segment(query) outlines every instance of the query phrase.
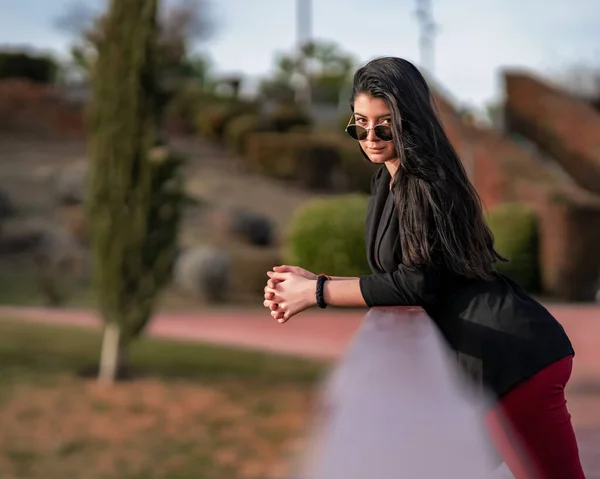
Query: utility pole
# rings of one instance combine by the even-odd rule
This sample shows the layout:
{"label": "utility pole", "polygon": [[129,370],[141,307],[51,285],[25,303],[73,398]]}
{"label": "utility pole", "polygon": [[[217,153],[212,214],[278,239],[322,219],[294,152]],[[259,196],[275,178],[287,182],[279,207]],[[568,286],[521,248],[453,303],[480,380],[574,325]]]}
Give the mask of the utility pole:
{"label": "utility pole", "polygon": [[420,64],[429,74],[433,75],[435,66],[435,61],[434,48],[435,50],[434,39],[438,26],[433,19],[431,0],[417,0],[417,8],[415,13],[420,29],[419,48]]}
{"label": "utility pole", "polygon": [[310,75],[310,71],[307,59],[303,49],[312,39],[312,0],[296,0],[296,26],[297,46],[300,64],[299,67],[301,75],[301,84],[297,86],[296,95],[297,101],[307,106],[311,105],[312,97]]}

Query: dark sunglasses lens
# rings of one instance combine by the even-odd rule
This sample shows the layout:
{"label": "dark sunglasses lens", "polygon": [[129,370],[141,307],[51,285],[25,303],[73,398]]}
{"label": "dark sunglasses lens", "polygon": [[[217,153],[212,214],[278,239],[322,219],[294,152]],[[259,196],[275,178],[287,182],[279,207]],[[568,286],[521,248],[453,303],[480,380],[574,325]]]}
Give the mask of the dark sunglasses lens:
{"label": "dark sunglasses lens", "polygon": [[384,141],[392,141],[393,139],[392,129],[388,126],[383,125],[379,125],[374,128],[375,133],[377,137]]}
{"label": "dark sunglasses lens", "polygon": [[365,140],[368,135],[368,133],[365,128],[362,127],[357,125],[349,125],[346,130],[350,137],[351,136],[353,139],[358,140]]}

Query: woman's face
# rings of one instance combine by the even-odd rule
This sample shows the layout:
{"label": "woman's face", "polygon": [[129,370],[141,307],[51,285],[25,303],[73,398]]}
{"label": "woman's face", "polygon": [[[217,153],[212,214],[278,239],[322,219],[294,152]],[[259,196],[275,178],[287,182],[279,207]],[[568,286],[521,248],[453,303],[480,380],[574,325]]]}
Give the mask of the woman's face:
{"label": "woman's face", "polygon": [[371,162],[378,164],[383,164],[389,161],[397,161],[397,157],[393,141],[385,141],[378,137],[373,128],[378,125],[392,126],[391,112],[382,98],[378,98],[372,97],[366,94],[360,94],[355,98],[354,105],[354,123],[368,130],[368,134],[364,140],[360,140],[360,144],[363,150]]}

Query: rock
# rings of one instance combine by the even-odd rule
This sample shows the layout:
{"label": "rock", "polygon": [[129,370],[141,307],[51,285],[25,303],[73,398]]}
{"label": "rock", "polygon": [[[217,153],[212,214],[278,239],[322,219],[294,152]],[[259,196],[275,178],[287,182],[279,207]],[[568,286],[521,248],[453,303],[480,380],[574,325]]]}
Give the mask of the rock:
{"label": "rock", "polygon": [[58,171],[54,178],[54,193],[55,201],[60,205],[75,205],[83,203],[85,196],[85,185],[88,168],[87,161],[80,161]]}
{"label": "rock", "polygon": [[85,209],[82,204],[71,204],[69,205],[63,205],[58,208],[58,217],[61,224],[69,233],[73,238],[83,245],[88,245],[88,240],[87,221]]}
{"label": "rock", "polygon": [[191,294],[211,303],[224,302],[228,297],[231,262],[229,256],[226,252],[212,247],[202,246],[184,249],[180,252],[175,262],[173,274],[173,281],[176,287],[187,293]]}
{"label": "rock", "polygon": [[42,294],[50,305],[56,306],[64,304],[73,291],[77,279],[83,276],[86,260],[85,252],[68,232],[45,220],[35,218],[17,223],[9,224],[0,238],[0,255],[7,257],[24,258],[32,262],[38,284]]}
{"label": "rock", "polygon": [[16,210],[12,201],[8,193],[4,190],[0,188],[0,221],[14,216]]}
{"label": "rock", "polygon": [[41,241],[43,233],[36,231],[26,231],[19,233],[9,232],[3,231],[3,233],[0,237],[0,256],[9,257],[31,253],[37,248]]}
{"label": "rock", "polygon": [[63,305],[73,293],[75,286],[76,280],[82,276],[84,267],[85,255],[83,250],[69,233],[61,229],[54,228],[45,231],[38,246],[34,252],[33,256],[36,266],[39,288],[49,304],[54,306]]}
{"label": "rock", "polygon": [[232,234],[255,246],[269,246],[273,244],[274,240],[274,232],[275,228],[273,222],[266,215],[239,208],[229,210],[228,219],[229,230]]}

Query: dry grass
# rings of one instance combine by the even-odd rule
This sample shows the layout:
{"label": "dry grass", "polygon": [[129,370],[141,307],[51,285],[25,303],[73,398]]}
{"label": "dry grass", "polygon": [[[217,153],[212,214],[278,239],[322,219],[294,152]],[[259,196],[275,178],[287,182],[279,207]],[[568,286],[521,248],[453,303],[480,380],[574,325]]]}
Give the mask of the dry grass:
{"label": "dry grass", "polygon": [[218,479],[285,477],[289,467],[289,460],[300,444],[312,398],[314,383],[322,371],[321,365],[293,359],[211,347],[143,339],[132,349],[131,361],[138,377],[107,389],[79,374],[97,361],[99,338],[94,332],[0,320],[0,478],[95,479],[106,478],[139,479],[170,478],[174,479],[195,478]]}

